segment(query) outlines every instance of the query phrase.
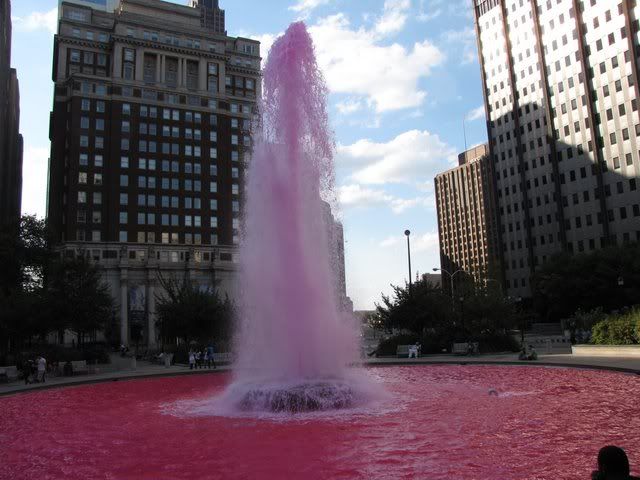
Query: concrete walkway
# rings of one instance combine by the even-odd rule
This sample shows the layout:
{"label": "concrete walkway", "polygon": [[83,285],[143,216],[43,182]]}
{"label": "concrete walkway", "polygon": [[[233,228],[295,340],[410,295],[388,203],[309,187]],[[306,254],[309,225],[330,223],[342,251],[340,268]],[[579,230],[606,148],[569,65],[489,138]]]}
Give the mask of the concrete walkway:
{"label": "concrete walkway", "polygon": [[[538,361],[519,361],[515,353],[504,354],[472,356],[438,355],[430,355],[421,357],[417,359],[400,359],[391,357],[366,359],[363,364],[373,366],[412,365],[447,364],[484,364],[571,367],[610,370],[633,373],[640,375],[640,357],[597,357],[575,356],[568,354],[540,355]],[[101,372],[98,364],[96,373],[71,377],[49,377],[45,383],[25,385],[24,381],[5,384],[0,384],[0,396],[28,392],[36,390],[103,382],[155,377],[200,374],[229,371],[232,366],[220,366],[216,369],[203,369],[191,370],[185,365],[175,365],[168,368],[146,362],[139,361],[135,370],[131,368]]]}

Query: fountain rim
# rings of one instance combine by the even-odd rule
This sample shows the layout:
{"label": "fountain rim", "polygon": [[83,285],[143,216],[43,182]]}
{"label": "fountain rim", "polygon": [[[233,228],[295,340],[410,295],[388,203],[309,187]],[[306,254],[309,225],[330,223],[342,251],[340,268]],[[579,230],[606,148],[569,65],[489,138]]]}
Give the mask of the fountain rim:
{"label": "fountain rim", "polygon": [[[640,376],[640,368],[620,367],[587,363],[581,364],[557,362],[547,362],[525,363],[520,361],[478,360],[462,360],[420,361],[409,362],[403,361],[373,361],[362,364],[363,368],[376,367],[395,367],[402,366],[411,368],[417,366],[449,366],[453,365],[464,366],[493,366],[539,368],[557,368],[596,371],[606,371],[623,374]],[[138,375],[125,375],[117,377],[97,378],[51,384],[33,385],[27,388],[5,391],[0,390],[0,398],[18,395],[25,395],[46,390],[64,389],[103,383],[140,380],[158,378],[180,377],[190,375],[213,375],[232,372],[232,369],[218,369],[213,371],[209,370],[197,371],[150,373],[142,373]]]}

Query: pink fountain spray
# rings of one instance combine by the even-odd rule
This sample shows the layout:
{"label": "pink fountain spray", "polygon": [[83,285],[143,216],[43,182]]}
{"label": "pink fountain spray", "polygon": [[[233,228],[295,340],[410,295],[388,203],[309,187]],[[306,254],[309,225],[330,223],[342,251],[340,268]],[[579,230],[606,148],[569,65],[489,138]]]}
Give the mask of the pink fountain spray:
{"label": "pink fountain spray", "polygon": [[304,23],[293,23],[272,47],[264,71],[264,88],[262,106],[262,125],[254,131],[255,149],[249,167],[240,280],[241,304],[236,346],[238,356],[234,379],[222,400],[228,407],[245,411],[296,412],[350,407],[361,403],[368,395],[369,386],[361,372],[348,366],[356,361],[355,325],[340,312],[336,291],[323,199],[331,199],[333,195],[333,138],[328,126],[326,107],[327,88],[316,63],[313,45]]}

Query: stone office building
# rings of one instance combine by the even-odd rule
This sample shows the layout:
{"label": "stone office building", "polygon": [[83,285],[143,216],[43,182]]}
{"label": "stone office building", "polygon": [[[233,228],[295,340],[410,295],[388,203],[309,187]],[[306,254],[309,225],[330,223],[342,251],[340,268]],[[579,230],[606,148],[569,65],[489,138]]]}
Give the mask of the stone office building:
{"label": "stone office building", "polygon": [[[55,91],[50,132],[52,145],[49,169],[48,218],[63,256],[85,255],[100,266],[119,308],[112,327],[120,332],[119,340],[126,345],[141,332],[144,344],[153,345],[157,342],[154,314],[159,275],[186,278],[204,289],[217,287],[233,298],[246,160],[251,147],[250,131],[260,93],[260,43],[249,39],[228,37],[221,26],[217,2],[193,2],[192,6],[182,6],[159,0],[65,0],[60,3],[58,32],[54,41],[53,79]],[[219,20],[211,24],[202,20],[210,17]]]}
{"label": "stone office building", "polygon": [[640,95],[638,72],[640,3],[630,0],[475,0],[473,5],[486,112],[490,154],[494,169],[506,292],[513,297],[528,297],[531,293],[530,275],[552,255],[558,252],[587,252],[607,246],[640,240],[640,196],[637,189],[640,175],[640,123],[638,105]]}

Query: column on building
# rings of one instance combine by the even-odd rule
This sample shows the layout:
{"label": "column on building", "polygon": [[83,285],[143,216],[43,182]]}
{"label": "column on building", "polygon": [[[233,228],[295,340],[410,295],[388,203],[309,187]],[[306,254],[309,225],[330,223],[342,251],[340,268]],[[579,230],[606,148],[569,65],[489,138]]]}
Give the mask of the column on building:
{"label": "column on building", "polygon": [[153,272],[149,270],[147,284],[147,292],[146,296],[147,300],[147,321],[148,323],[147,328],[148,332],[147,345],[154,348],[157,344],[157,339],[155,323],[156,319],[155,310],[155,304],[156,282],[155,277]]}
{"label": "column on building", "polygon": [[128,319],[128,280],[127,276],[128,272],[125,268],[120,274],[120,338],[121,344],[128,345],[129,330]]}

